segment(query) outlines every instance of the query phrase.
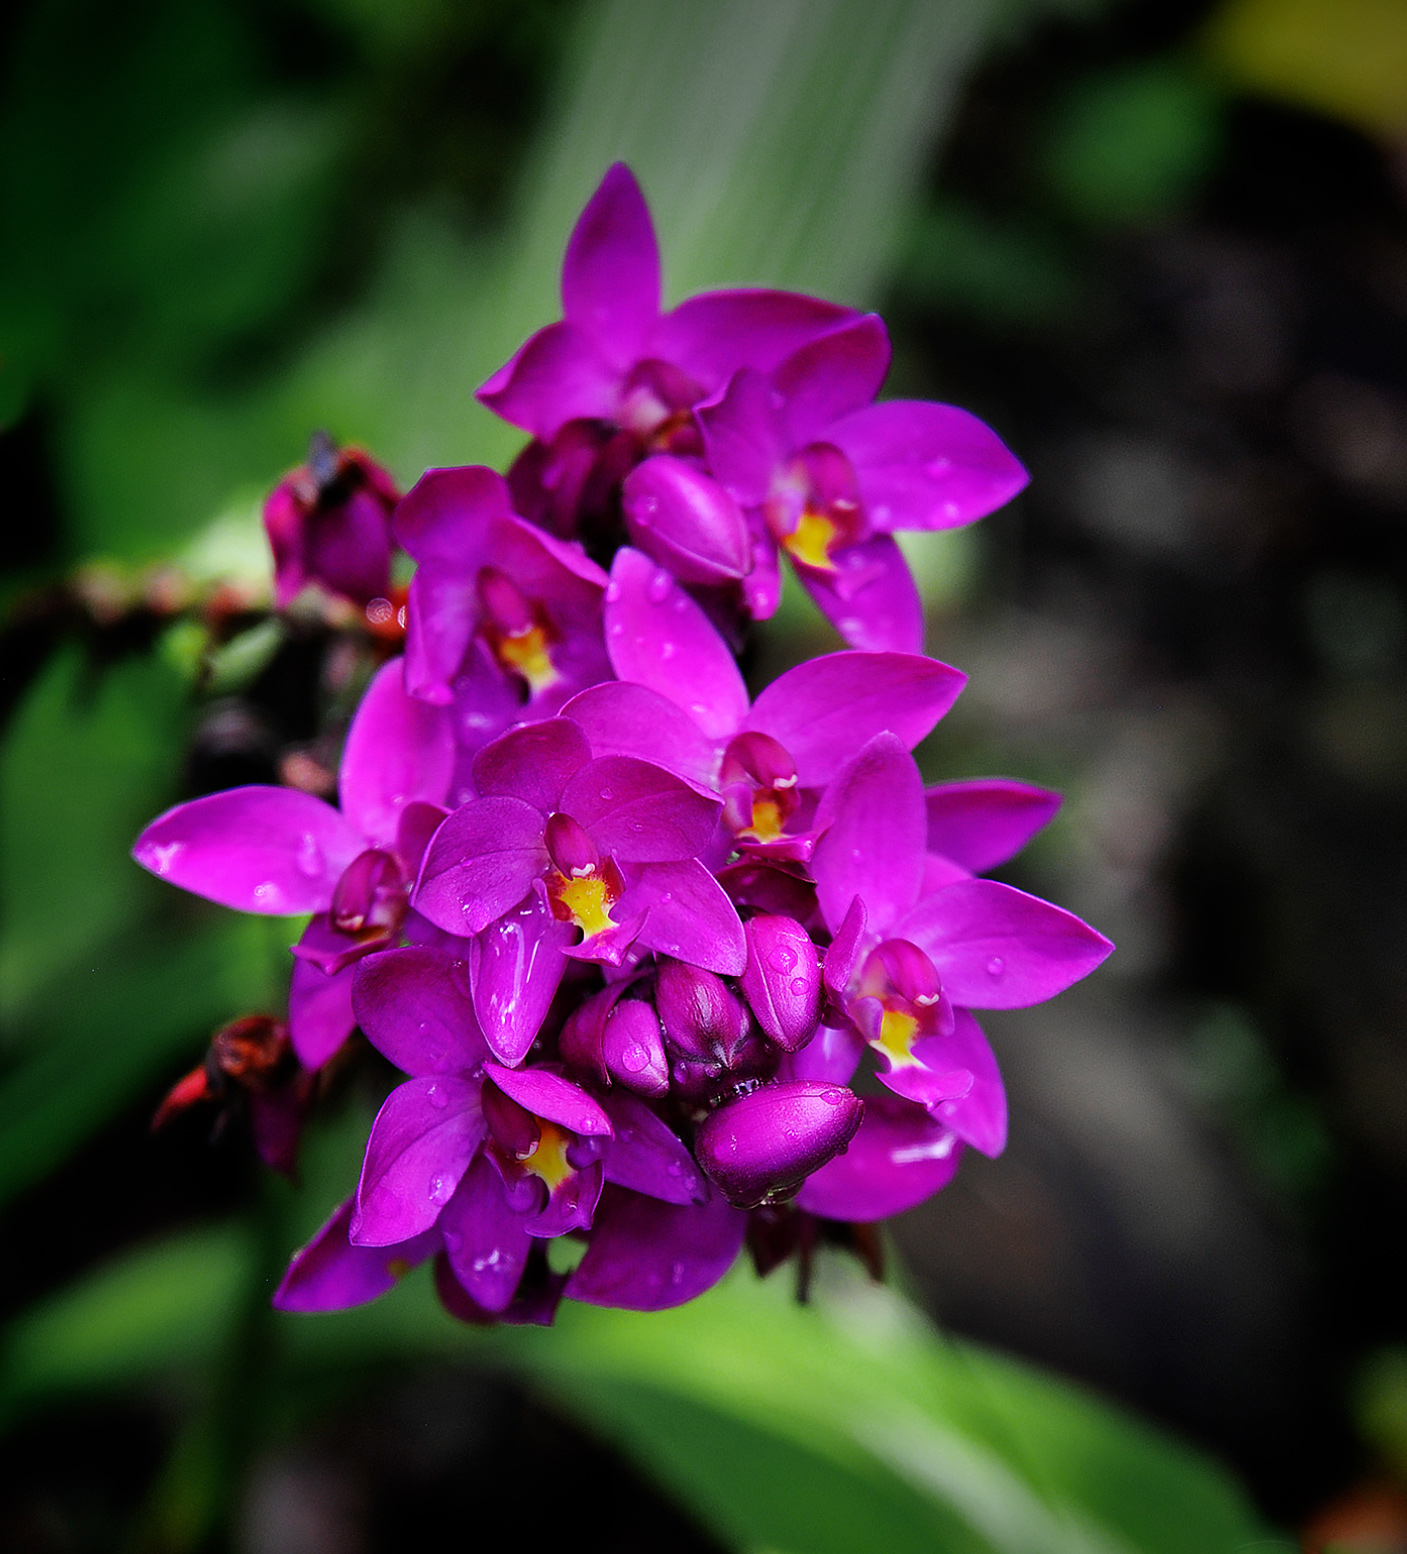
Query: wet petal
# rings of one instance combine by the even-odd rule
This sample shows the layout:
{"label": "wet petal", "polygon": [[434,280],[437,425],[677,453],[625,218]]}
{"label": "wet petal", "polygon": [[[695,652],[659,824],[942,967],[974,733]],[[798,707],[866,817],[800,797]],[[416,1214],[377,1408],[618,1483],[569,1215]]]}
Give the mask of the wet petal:
{"label": "wet petal", "polygon": [[641,1099],[614,1089],[603,1096],[601,1103],[611,1120],[615,1138],[605,1157],[605,1175],[607,1181],[663,1201],[682,1205],[706,1202],[711,1192],[685,1144]]}
{"label": "wet petal", "polygon": [[878,530],[950,528],[977,520],[1005,504],[1028,483],[1027,473],[992,430],[971,414],[954,406],[920,401],[892,401],[858,410],[830,427],[827,438],[845,453],[854,467],[869,519]]}
{"label": "wet petal", "polygon": [[645,199],[631,171],[621,162],[611,166],[575,224],[567,247],[562,270],[562,299],[565,318],[589,336],[604,356],[622,370],[629,367],[641,353],[660,311],[660,260],[653,226]]}
{"label": "wet petal", "polygon": [[829,428],[837,419],[870,404],[885,379],[890,361],[890,346],[884,324],[877,314],[867,314],[801,347],[780,364],[773,375],[773,385],[785,400],[783,415],[789,445],[793,450],[829,437]]}
{"label": "wet petal", "polygon": [[924,819],[922,784],[916,765],[900,740],[890,733],[878,734],[846,765],[826,791],[817,815],[817,826],[829,826],[816,846],[811,865],[822,913],[832,930],[839,928],[856,895],[863,897],[872,930],[886,930],[917,898],[923,869]]}
{"label": "wet petal", "polygon": [[813,1037],[819,1020],[821,976],[817,950],[802,925],[787,916],[761,915],[752,918],[744,925],[749,957],[740,986],[763,1032],[785,1051],[796,1051]]}
{"label": "wet petal", "polygon": [[1016,1008],[1044,1002],[1094,970],[1114,950],[1112,943],[1069,911],[995,881],[977,879],[956,882],[924,899],[894,927],[894,935],[909,939],[928,953],[953,1003],[972,1008]]}
{"label": "wet petal", "polygon": [[824,573],[812,568],[799,568],[797,577],[848,645],[861,650],[918,653],[923,647],[924,627],[921,600],[906,561],[896,542],[887,535],[876,535],[836,554],[837,574]]}
{"label": "wet petal", "polygon": [[716,1194],[703,1204],[675,1205],[608,1184],[595,1212],[588,1250],[567,1284],[567,1296],[590,1304],[636,1310],[658,1310],[686,1303],[716,1284],[730,1268],[742,1244],[747,1217]]}
{"label": "wet petal", "polygon": [[740,726],[749,706],[747,692],[732,653],[700,607],[665,570],[639,552],[626,547],[618,551],[612,569],[605,610],[606,643],[613,668],[620,679],[647,686],[685,710],[707,736],[727,740]]}
{"label": "wet petal", "polygon": [[703,736],[695,722],[673,702],[648,687],[623,681],[612,681],[591,687],[577,695],[562,709],[562,716],[576,722],[586,735],[594,756],[623,755],[651,761],[687,780],[699,783],[709,783],[717,770],[719,752],[716,744]]}
{"label": "wet petal", "polygon": [[407,1271],[432,1254],[439,1245],[438,1233],[433,1230],[402,1243],[375,1247],[354,1245],[347,1238],[355,1200],[349,1199],[341,1205],[307,1245],[295,1255],[271,1301],[276,1308],[288,1311],[334,1311],[365,1304],[390,1290]]}
{"label": "wet petal", "polygon": [[439,1227],[449,1265],[462,1287],[485,1312],[500,1313],[512,1300],[525,1266],[532,1242],[523,1218],[508,1205],[499,1173],[482,1153],[472,1162],[453,1197],[440,1216]]}
{"label": "wet petal", "polygon": [[744,577],[751,565],[751,539],[742,511],[725,488],[686,461],[665,456],[647,458],[626,477],[622,492],[622,504],[630,542],[662,565],[681,582],[701,585],[722,584]]}
{"label": "wet petal", "polygon": [[340,1048],[357,1024],[352,1005],[352,989],[355,967],[348,966],[330,975],[306,961],[295,959],[289,991],[289,1030],[294,1051],[305,1068],[319,1068]]}
{"label": "wet petal", "polygon": [[942,1038],[950,1061],[967,1069],[973,1075],[973,1083],[964,1097],[939,1103],[935,1110],[936,1117],[966,1143],[995,1159],[1004,1150],[1007,1139],[1008,1112],[1006,1095],[996,1060],[988,1041],[974,1017],[966,1009],[957,1009],[955,1030],[950,1037]]}
{"label": "wet petal", "polygon": [[702,407],[697,414],[703,433],[709,469],[744,507],[755,507],[767,498],[776,473],[790,452],[767,375],[756,371],[737,372],[720,402]]}
{"label": "wet petal", "polygon": [[222,791],[174,807],[149,825],[133,847],[134,860],[155,875],[203,897],[240,910],[273,915],[289,915],[327,910],[338,878],[365,845],[352,825],[334,808],[311,795],[287,788],[251,786]]}
{"label": "wet petal", "polygon": [[608,756],[595,759],[575,773],[562,793],[560,808],[586,828],[602,857],[612,855],[620,862],[657,863],[693,858],[705,850],[713,838],[722,803],[704,795],[675,775],[651,763],[624,756]]}
{"label": "wet petal", "polygon": [[618,1003],[607,1012],[600,1038],[600,1058],[607,1075],[618,1084],[643,1095],[658,1097],[667,1094],[669,1086],[668,1058],[663,1045],[660,1023],[654,1008],[639,999],[631,998]]}
{"label": "wet petal", "polygon": [[566,422],[577,419],[612,420],[617,410],[622,377],[620,368],[607,358],[589,334],[572,322],[564,321],[540,330],[476,392],[479,400],[500,417],[548,443]]}
{"label": "wet petal", "polygon": [[828,782],[840,766],[876,734],[890,731],[910,750],[926,736],[951,707],[966,682],[966,675],[924,655],[886,652],[840,652],[806,661],[782,674],[759,694],[742,726],[765,733],[779,741],[795,761],[801,786],[818,786]]}
{"label": "wet petal", "polygon": [[454,699],[452,683],[462,667],[481,614],[472,576],[434,561],[424,564],[411,581],[408,594],[408,625],[404,673],[406,689],[412,696],[436,706],[448,706]]}
{"label": "wet petal", "polygon": [[513,797],[497,796],[472,801],[452,813],[438,829],[427,851],[413,899],[414,908],[444,931],[461,935],[475,934],[520,902],[548,862],[543,838],[544,816],[530,804]]}
{"label": "wet petal", "polygon": [[554,718],[523,725],[504,734],[478,752],[472,766],[473,778],[481,795],[518,797],[547,815],[559,807],[562,791],[570,777],[592,757],[586,736],[577,724],[564,718]]}
{"label": "wet petal", "polygon": [[489,1060],[484,1071],[508,1097],[533,1115],[584,1137],[608,1137],[612,1134],[609,1118],[594,1099],[578,1085],[551,1070],[539,1067],[510,1069]]}
{"label": "wet petal", "polygon": [[779,1078],[822,1081],[835,1085],[845,1085],[850,1082],[859,1066],[865,1050],[864,1040],[854,1029],[821,1025],[812,1040],[802,1049],[786,1056],[779,1072]]}
{"label": "wet petal", "polygon": [[439,562],[471,581],[490,553],[493,520],[511,515],[512,510],[506,484],[500,475],[485,466],[428,469],[397,507],[392,526],[398,543],[420,564]]}
{"label": "wet petal", "polygon": [[401,813],[413,800],[440,805],[448,794],[455,758],[453,728],[447,711],[407,695],[400,658],[384,664],[369,684],[349,727],[339,773],[339,801],[343,814],[371,843],[382,848],[395,843]]}
{"label": "wet petal", "polygon": [[486,1132],[478,1097],[479,1082],[452,1075],[410,1079],[390,1093],[374,1121],[366,1149],[350,1233],[355,1244],[381,1246],[403,1241],[429,1229],[451,1198]]}
{"label": "wet petal", "polygon": [[414,946],[387,950],[367,957],[356,968],[352,997],[357,1022],[373,1045],[396,1066],[411,1075],[466,1074],[478,1068],[488,1053],[471,1001],[466,962],[435,948]]}
{"label": "wet petal", "polygon": [[633,883],[621,900],[622,913],[649,908],[636,942],[641,946],[726,976],[741,976],[746,964],[746,947],[742,925],[735,906],[705,866],[695,858],[679,862],[646,864],[635,869]]}
{"label": "wet petal", "polygon": [[929,851],[943,855],[975,874],[985,873],[1016,855],[1054,816],[1062,801],[1056,792],[1014,780],[995,778],[944,783],[928,789],[925,795]]}
{"label": "wet petal", "polygon": [[472,941],[473,1000],[480,1024],[495,1057],[510,1067],[521,1062],[532,1045],[554,997],[566,964],[563,952],[572,939],[572,926],[554,920],[544,895],[535,889],[517,906],[492,923]]}
{"label": "wet petal", "polygon": [[919,1106],[896,1096],[867,1097],[864,1120],[845,1154],[835,1158],[810,1177],[797,1195],[797,1207],[822,1217],[853,1222],[871,1222],[903,1212],[926,1200],[950,1181],[956,1171],[962,1146],[956,1136]]}

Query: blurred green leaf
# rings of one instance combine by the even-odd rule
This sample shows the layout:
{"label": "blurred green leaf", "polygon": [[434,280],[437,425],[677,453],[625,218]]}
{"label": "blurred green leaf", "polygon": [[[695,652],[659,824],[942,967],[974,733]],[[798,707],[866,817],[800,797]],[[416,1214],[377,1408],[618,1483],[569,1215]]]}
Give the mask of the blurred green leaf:
{"label": "blurred green leaf", "polygon": [[[466,1330],[439,1314],[423,1274],[371,1307],[335,1316],[279,1318],[282,1352],[270,1371],[295,1393],[317,1374],[352,1364],[419,1354],[457,1355],[519,1373],[639,1460],[724,1538],[739,1545],[828,1554],[944,1550],[946,1554],[1229,1554],[1248,1545],[1275,1548],[1231,1482],[1207,1460],[1070,1388],[966,1343],[944,1342],[900,1298],[839,1262],[828,1263],[816,1303],[798,1307],[783,1279],[762,1283],[741,1269],[707,1297],[673,1311],[648,1316],[567,1305],[555,1329]],[[12,1416],[45,1397],[215,1357],[230,1320],[231,1291],[248,1282],[251,1252],[236,1227],[141,1253],[19,1321],[0,1372],[0,1407]],[[158,1336],[166,1329],[179,1336],[174,1354],[164,1353]]]}
{"label": "blurred green leaf", "polygon": [[63,968],[80,962],[92,947],[157,894],[128,855],[138,831],[173,793],[187,726],[186,687],[169,667],[155,658],[130,658],[102,672],[90,667],[74,645],[52,659],[19,708],[0,754],[0,897],[6,910],[0,944],[0,1017],[9,1023],[33,992]]}

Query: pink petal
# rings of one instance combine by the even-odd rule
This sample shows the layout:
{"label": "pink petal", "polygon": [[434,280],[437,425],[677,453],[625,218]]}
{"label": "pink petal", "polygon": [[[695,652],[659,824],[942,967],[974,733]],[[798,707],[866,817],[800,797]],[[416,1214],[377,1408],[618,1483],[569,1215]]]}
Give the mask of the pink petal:
{"label": "pink petal", "polygon": [[433,948],[416,946],[387,950],[367,957],[356,968],[352,1002],[358,1024],[375,1047],[402,1071],[418,1077],[470,1073],[487,1057],[487,1049],[474,1014],[465,961]]}
{"label": "pink petal", "polygon": [[745,936],[736,908],[706,867],[695,858],[679,862],[645,864],[634,870],[634,881],[621,900],[619,916],[648,907],[648,914],[636,941],[642,948],[654,950],[724,976],[741,976],[747,960]]}
{"label": "pink petal", "polygon": [[485,1065],[485,1073],[508,1097],[533,1115],[584,1137],[612,1137],[612,1127],[609,1119],[598,1103],[579,1086],[551,1070],[537,1067],[510,1069],[490,1060]]}
{"label": "pink petal", "polygon": [[886,1218],[914,1207],[948,1184],[956,1171],[962,1147],[956,1136],[916,1104],[895,1096],[873,1096],[866,1098],[864,1118],[846,1153],[827,1163],[806,1182],[797,1195],[797,1206],[825,1218],[864,1223]]}
{"label": "pink petal", "polygon": [[395,845],[401,812],[413,800],[440,805],[448,793],[455,760],[454,732],[447,712],[410,697],[404,688],[403,660],[395,658],[378,671],[365,692],[348,731],[339,774],[339,801],[344,815],[378,848]]}
{"label": "pink petal", "polygon": [[718,745],[704,737],[693,720],[674,703],[650,688],[624,681],[609,681],[581,692],[563,707],[562,716],[576,722],[587,736],[593,756],[622,755],[650,761],[691,782],[709,784],[716,773],[719,757]]}
{"label": "pink petal", "polygon": [[534,1042],[561,980],[566,963],[563,952],[574,934],[571,926],[554,920],[541,889],[530,892],[522,904],[501,916],[472,941],[473,998],[480,1025],[495,1056],[509,1067],[521,1063]]}
{"label": "pink petal", "polygon": [[843,762],[879,732],[890,731],[910,750],[925,737],[952,705],[967,680],[961,672],[917,654],[840,652],[809,660],[785,672],[760,693],[744,721],[744,728],[768,734],[784,746],[795,762],[801,786],[821,786],[830,780]]}
{"label": "pink petal", "polygon": [[483,465],[428,469],[397,506],[392,525],[398,543],[419,563],[441,562],[471,581],[489,554],[491,528],[495,519],[511,516],[512,508],[506,484],[500,475]]}
{"label": "pink petal", "polygon": [[619,1186],[674,1204],[704,1203],[711,1192],[687,1148],[669,1126],[639,1098],[616,1089],[604,1094],[601,1103],[612,1123],[615,1138],[605,1157],[605,1180]]}
{"label": "pink petal", "polygon": [[790,447],[797,450],[814,441],[828,439],[829,428],[839,418],[870,404],[885,379],[890,361],[890,347],[884,324],[878,316],[870,313],[801,347],[778,366],[772,384],[785,400],[783,415]]}
{"label": "pink petal", "polygon": [[562,270],[562,298],[565,317],[593,340],[602,355],[623,371],[636,361],[658,316],[660,300],[660,260],[649,211],[635,177],[622,162],[612,165],[577,221],[567,247]]}
{"label": "pink petal", "polygon": [[721,810],[721,802],[705,795],[661,767],[627,756],[604,756],[585,764],[568,782],[561,796],[560,809],[585,827],[602,856],[612,855],[620,862],[658,863],[692,858],[704,851],[713,837]]}
{"label": "pink petal", "polygon": [[894,936],[909,939],[929,955],[953,1003],[974,1008],[1021,1008],[1047,1000],[1094,970],[1113,951],[1113,944],[1070,912],[996,881],[976,879],[956,882],[923,899],[893,927]]}
{"label": "pink petal", "polygon": [[727,739],[740,727],[748,707],[748,695],[732,653],[700,607],[688,596],[670,574],[641,553],[626,547],[616,553],[605,609],[606,645],[617,678],[649,687],[679,706],[712,738]]}
{"label": "pink petal", "polygon": [[149,825],[133,847],[134,860],[155,875],[203,897],[240,910],[272,915],[289,915],[327,910],[341,872],[366,846],[351,824],[336,810],[321,800],[293,789],[251,786],[222,791],[174,807]]}
{"label": "pink petal", "polygon": [[407,1270],[423,1261],[437,1249],[440,1237],[433,1230],[400,1244],[372,1247],[351,1244],[347,1236],[355,1202],[350,1198],[339,1207],[309,1243],[295,1255],[271,1301],[276,1308],[288,1311],[334,1311],[365,1304],[390,1290]]}
{"label": "pink petal", "polygon": [[542,720],[510,730],[479,751],[472,764],[473,778],[481,796],[513,796],[530,804],[546,815],[558,808],[562,792],[571,776],[592,758],[587,738],[577,724],[562,717]]}
{"label": "pink petal", "polygon": [[806,567],[796,569],[798,578],[842,638],[853,648],[871,651],[892,651],[909,654],[922,652],[924,633],[922,603],[907,563],[895,540],[882,533],[835,553],[837,572],[833,574]]}
{"label": "pink petal", "polygon": [[519,903],[547,864],[542,814],[530,804],[507,795],[474,800],[453,812],[440,826],[429,846],[412,901],[417,911],[446,932],[467,936],[482,931],[493,920]]}
{"label": "pink petal", "polygon": [[944,783],[928,789],[925,796],[929,850],[951,860],[974,874],[984,873],[1013,857],[1058,811],[1062,798],[1055,792],[1013,780],[996,778]]}
{"label": "pink petal", "polygon": [[348,966],[330,975],[304,960],[295,958],[289,992],[289,1028],[292,1045],[301,1064],[308,1069],[319,1068],[340,1048],[357,1024],[352,1005],[352,989],[355,967]]}
{"label": "pink petal", "polygon": [[549,325],[529,339],[517,354],[479,389],[476,397],[497,415],[548,443],[566,422],[580,418],[612,420],[617,410],[621,384],[621,369],[607,358],[587,332],[569,321]]}
{"label": "pink petal", "polygon": [[472,1162],[457,1191],[440,1216],[439,1227],[449,1265],[461,1285],[486,1312],[501,1312],[514,1297],[532,1243],[523,1218],[507,1204],[501,1177],[487,1157],[481,1154]]}

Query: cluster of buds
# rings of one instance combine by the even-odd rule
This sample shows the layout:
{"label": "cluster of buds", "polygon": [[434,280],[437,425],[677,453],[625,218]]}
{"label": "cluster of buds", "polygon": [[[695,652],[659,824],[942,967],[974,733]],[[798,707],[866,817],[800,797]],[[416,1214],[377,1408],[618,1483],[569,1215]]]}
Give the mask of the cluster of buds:
{"label": "cluster of buds", "polygon": [[[760,1266],[915,1206],[948,1183],[967,1147],[995,1156],[1006,1142],[1006,1102],[996,1060],[972,1012],[1050,999],[1104,960],[1110,943],[1067,911],[987,877],[1055,813],[1055,794],[1001,778],[925,787],[911,752],[954,703],[965,677],[922,654],[921,603],[892,531],[946,527],[979,519],[1019,490],[1026,476],[992,431],[958,408],[873,400],[889,363],[881,320],[808,297],[762,290],[708,293],[661,314],[659,260],[649,214],[633,177],[617,165],[583,212],[565,253],[562,320],[537,333],[480,391],[483,401],[532,437],[506,478],[482,467],[431,470],[398,502],[388,476],[324,448],[275,495],[269,511],[282,600],[308,580],[361,604],[386,592],[393,544],[413,558],[404,652],[378,669],[349,727],[334,805],[293,788],[233,788],[176,807],[138,839],[137,861],[170,882],[239,910],[311,916],[294,950],[287,1028],[303,1069],[325,1066],[356,1029],[405,1075],[375,1117],[356,1190],[292,1263],[274,1300],[286,1309],[333,1309],[371,1299],[427,1258],[446,1308],[469,1321],[550,1321],[560,1299],[652,1310],[687,1301],[719,1280],[749,1237]],[[850,647],[793,667],[751,700],[733,647],[776,608],[783,555]]]}

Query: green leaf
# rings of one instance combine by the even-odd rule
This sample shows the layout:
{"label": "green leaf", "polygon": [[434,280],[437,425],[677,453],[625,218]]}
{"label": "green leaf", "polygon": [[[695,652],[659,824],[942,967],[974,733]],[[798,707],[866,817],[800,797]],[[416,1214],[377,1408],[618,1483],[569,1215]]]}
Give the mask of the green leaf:
{"label": "green leaf", "polygon": [[[798,1307],[782,1279],[762,1283],[741,1269],[708,1296],[675,1311],[646,1315],[567,1305],[554,1329],[463,1329],[439,1313],[423,1272],[373,1306],[333,1316],[281,1316],[273,1324],[280,1350],[269,1370],[292,1396],[352,1365],[420,1356],[457,1357],[515,1372],[634,1457],[729,1543],[809,1554],[909,1554],[1221,1554],[1276,1547],[1227,1476],[1193,1451],[1062,1383],[970,1344],[944,1341],[900,1298],[839,1261],[826,1263],[816,1303]],[[215,1360],[231,1320],[231,1290],[252,1285],[253,1254],[237,1226],[141,1253],[17,1322],[0,1371],[0,1405],[12,1416],[56,1393]],[[163,1350],[161,1333],[179,1335],[175,1352]]]}

